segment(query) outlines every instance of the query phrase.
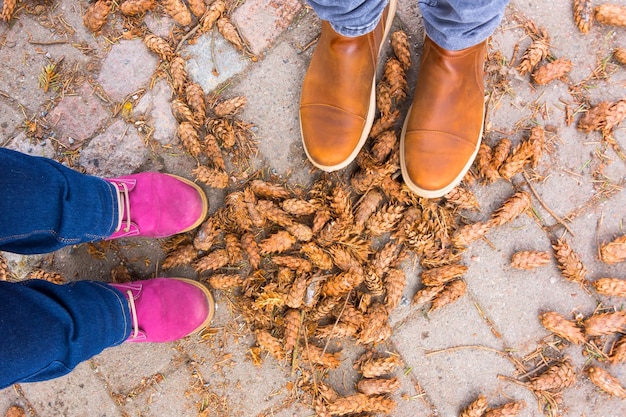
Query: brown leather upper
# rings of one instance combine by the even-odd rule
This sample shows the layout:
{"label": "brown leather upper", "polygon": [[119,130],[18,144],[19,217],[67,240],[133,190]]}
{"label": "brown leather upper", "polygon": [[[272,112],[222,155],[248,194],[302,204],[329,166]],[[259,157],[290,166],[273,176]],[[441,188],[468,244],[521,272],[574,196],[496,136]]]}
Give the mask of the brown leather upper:
{"label": "brown leather upper", "polygon": [[426,36],[413,103],[403,129],[401,163],[407,186],[419,195],[430,198],[438,197],[445,194],[460,182],[471,165],[480,143],[484,113],[484,63],[486,55],[486,42],[458,51],[444,50]]}
{"label": "brown leather upper", "polygon": [[309,157],[316,166],[329,171],[341,168],[343,163],[352,156],[361,141],[365,129],[369,130],[366,120],[370,107],[375,105],[371,99],[381,43],[384,37],[388,11],[387,7],[375,29],[368,34],[356,37],[345,37],[334,31],[328,22],[323,21],[319,40],[303,82],[300,105],[300,118],[304,147]]}

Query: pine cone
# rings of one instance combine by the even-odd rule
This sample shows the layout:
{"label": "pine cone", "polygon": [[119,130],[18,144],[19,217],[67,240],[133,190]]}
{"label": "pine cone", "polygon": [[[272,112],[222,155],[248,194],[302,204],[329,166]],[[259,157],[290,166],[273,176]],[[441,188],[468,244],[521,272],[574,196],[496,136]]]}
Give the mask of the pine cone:
{"label": "pine cone", "polygon": [[236,139],[235,132],[233,127],[229,121],[225,119],[217,119],[213,118],[208,120],[206,124],[208,131],[216,137],[220,141],[222,146],[229,149],[233,147],[236,143]]}
{"label": "pine cone", "polygon": [[617,238],[612,241],[607,243],[603,243],[600,249],[600,259],[604,262],[610,264],[621,262],[626,260],[626,234]]}
{"label": "pine cone", "polygon": [[512,254],[511,265],[513,268],[525,270],[529,270],[549,264],[552,258],[550,252],[530,251],[520,251]]}
{"label": "pine cone", "polygon": [[574,0],[574,17],[576,25],[582,33],[588,33],[592,26],[593,22],[592,0]]}
{"label": "pine cone", "polygon": [[267,199],[286,199],[291,197],[291,194],[288,190],[281,186],[260,180],[253,180],[250,184],[252,190],[257,197]]}
{"label": "pine cone", "polygon": [[626,65],[626,48],[618,47],[613,51],[613,55],[616,60],[622,65]]}
{"label": "pine cone", "polygon": [[625,332],[626,328],[626,312],[622,311],[618,311],[616,312],[597,314],[593,315],[584,320],[585,332],[588,336],[595,336],[610,335],[619,332]]}
{"label": "pine cone", "polygon": [[223,117],[232,116],[245,106],[247,100],[245,96],[237,96],[217,103],[213,109],[214,113],[219,117]]}
{"label": "pine cone", "polygon": [[294,198],[288,199],[281,202],[281,207],[285,212],[299,216],[302,216],[314,214],[318,207],[314,202],[309,201],[301,199]]}
{"label": "pine cone", "polygon": [[579,256],[569,245],[565,240],[560,239],[553,245],[554,255],[557,261],[562,276],[568,280],[577,283],[582,286],[586,284],[587,280],[586,279],[587,270]]}
{"label": "pine cone", "polygon": [[393,310],[400,304],[406,283],[406,276],[403,270],[399,269],[390,269],[384,277],[384,284],[386,296],[385,300],[385,304],[389,311]]}
{"label": "pine cone", "polygon": [[379,163],[384,163],[388,156],[392,153],[396,146],[398,142],[398,138],[396,134],[393,130],[389,130],[383,132],[374,139],[372,143],[371,151],[371,155],[374,160]]}
{"label": "pine cone", "polygon": [[186,100],[190,108],[193,112],[195,120],[200,124],[204,123],[206,116],[206,105],[204,92],[202,88],[199,84],[192,82],[188,82],[185,89],[186,96]]}
{"label": "pine cone", "polygon": [[422,283],[427,286],[442,286],[453,280],[462,276],[468,269],[465,265],[457,264],[447,265],[422,271],[421,276]]}
{"label": "pine cone", "polygon": [[299,310],[295,309],[288,309],[285,315],[285,333],[284,340],[285,338],[284,349],[286,352],[290,352],[296,344],[301,324],[301,314]]}
{"label": "pine cone", "polygon": [[626,399],[626,390],[615,377],[614,377],[607,371],[597,366],[591,366],[585,371],[592,383],[610,395],[615,396],[621,399]]}
{"label": "pine cone", "polygon": [[393,372],[395,368],[403,366],[402,360],[397,356],[392,355],[385,357],[369,359],[361,364],[360,370],[364,378],[376,378]]}
{"label": "pine cone", "polygon": [[565,360],[549,367],[544,373],[532,379],[530,385],[533,390],[538,391],[547,391],[553,393],[557,393],[573,385],[576,380],[576,375],[570,360]]}
{"label": "pine cone", "polygon": [[165,39],[160,37],[153,34],[149,34],[144,37],[143,41],[147,48],[158,55],[161,59],[165,61],[169,61],[174,55],[173,50],[169,43]]}
{"label": "pine cone", "polygon": [[306,292],[308,284],[306,274],[302,274],[296,278],[287,295],[285,302],[286,305],[292,308],[299,308],[302,306]]}
{"label": "pine cone", "polygon": [[321,291],[323,295],[330,297],[336,297],[347,293],[363,282],[364,277],[354,271],[344,272],[334,275],[325,281]]}
{"label": "pine cone", "polygon": [[315,244],[313,243],[308,243],[301,246],[300,251],[310,260],[313,265],[322,270],[330,270],[333,266],[333,262],[330,256]]}
{"label": "pine cone", "polygon": [[188,122],[196,126],[197,124],[194,118],[193,114],[191,110],[182,100],[178,99],[174,99],[171,103],[172,113],[179,123],[182,122]]}
{"label": "pine cone", "polygon": [[572,61],[560,58],[556,60],[540,67],[535,70],[532,76],[535,82],[540,85],[544,85],[554,80],[563,78],[567,74],[572,70]]}
{"label": "pine cone", "polygon": [[232,288],[241,287],[243,284],[243,279],[240,275],[228,274],[213,274],[209,279],[209,283],[213,288],[221,290],[232,289]]}
{"label": "pine cone", "polygon": [[215,169],[200,165],[196,168],[192,170],[192,174],[200,181],[214,188],[218,188],[222,189],[227,187],[229,182],[229,177],[227,173],[219,169]]}
{"label": "pine cone", "polygon": [[383,78],[388,84],[390,88],[390,96],[395,102],[399,102],[406,98],[406,93],[408,89],[406,75],[401,62],[394,58],[390,58],[385,62]]}
{"label": "pine cone", "polygon": [[122,14],[129,16],[134,16],[141,15],[147,12],[155,9],[157,4],[156,0],[125,0],[120,6],[120,10]]}
{"label": "pine cone", "polygon": [[451,240],[454,246],[458,248],[466,247],[471,243],[477,240],[482,238],[490,229],[492,225],[491,222],[484,223],[482,222],[477,222],[472,224],[462,226],[456,231]]}
{"label": "pine cone", "polygon": [[537,65],[540,61],[546,58],[549,54],[549,40],[543,37],[533,41],[529,47],[524,54],[517,68],[518,72],[522,75],[532,71]]}
{"label": "pine cone", "polygon": [[213,245],[216,239],[219,235],[221,231],[217,226],[215,218],[212,217],[205,221],[199,230],[194,240],[193,244],[196,249],[204,251],[209,251]]}
{"label": "pine cone", "polygon": [[198,250],[191,244],[183,245],[167,255],[161,267],[164,269],[172,268],[178,266],[184,266],[191,265],[195,260],[198,256]]}
{"label": "pine cone", "polygon": [[595,18],[599,23],[607,25],[624,27],[626,24],[626,6],[622,6],[611,4],[602,4],[595,7]]}
{"label": "pine cone", "polygon": [[518,191],[504,202],[501,207],[494,212],[490,221],[491,226],[501,226],[522,214],[531,207],[531,195],[524,191]]}
{"label": "pine cone", "polygon": [[210,162],[217,168],[222,171],[226,170],[225,162],[220,148],[216,139],[212,134],[208,133],[203,137],[204,150]]}
{"label": "pine cone", "polygon": [[431,287],[427,286],[418,291],[413,298],[412,303],[415,305],[420,305],[432,301],[436,295],[443,291],[444,287],[443,285],[435,287]]}
{"label": "pine cone", "polygon": [[458,417],[482,417],[483,413],[487,410],[488,406],[488,402],[486,397],[481,395],[466,407],[461,413]]}
{"label": "pine cone", "polygon": [[165,12],[173,18],[179,25],[184,26],[189,26],[191,23],[191,14],[189,10],[184,2],[180,0],[161,0],[161,3]]}
{"label": "pine cone", "polygon": [[487,410],[483,415],[483,417],[514,417],[518,414],[521,409],[523,409],[526,405],[524,401],[520,401],[516,402],[510,402],[499,407]]}
{"label": "pine cone", "polygon": [[447,283],[444,287],[443,290],[434,296],[431,307],[429,311],[433,311],[452,303],[458,299],[465,294],[467,287],[466,283],[461,279]]}
{"label": "pine cone", "polygon": [[247,232],[242,235],[241,240],[241,244],[242,248],[246,254],[248,261],[253,269],[258,269],[261,261],[261,257],[259,251],[259,249],[253,234],[249,232]]}
{"label": "pine cone", "polygon": [[[113,4],[112,0],[98,0],[90,5],[87,9],[83,18],[83,23],[90,31],[95,32],[99,31],[106,22]],[[16,1],[14,0],[5,0],[4,3],[1,16],[5,21],[9,20],[12,14],[12,9],[14,9]]]}
{"label": "pine cone", "polygon": [[199,31],[201,33],[205,33],[211,30],[216,21],[222,16],[226,9],[226,5],[225,1],[221,0],[216,0],[211,3],[208,9],[205,13],[200,19],[201,27]]}
{"label": "pine cone", "polygon": [[0,281],[7,281],[10,273],[7,263],[6,259],[0,252]]}
{"label": "pine cone", "polygon": [[610,355],[609,360],[610,364],[615,364],[622,363],[626,362],[626,336],[622,336],[619,340],[614,346]]}
{"label": "pine cone", "polygon": [[626,297],[626,280],[618,278],[600,278],[595,281],[592,284],[598,293],[609,296]]}
{"label": "pine cone", "polygon": [[195,16],[199,18],[202,17],[205,13],[207,9],[205,2],[205,0],[188,0],[189,7],[191,11]]}
{"label": "pine cone", "polygon": [[218,269],[228,264],[229,260],[228,253],[223,249],[219,249],[212,252],[196,261],[194,266],[197,272],[206,272]]}
{"label": "pine cone", "polygon": [[60,274],[55,272],[51,272],[40,269],[32,271],[28,274],[28,279],[35,279],[47,281],[58,285],[66,283],[65,278]]}
{"label": "pine cone", "polygon": [[586,343],[586,339],[582,331],[575,323],[568,320],[556,312],[547,312],[540,315],[539,318],[542,324],[546,329],[560,337],[570,342],[578,345]]}
{"label": "pine cone", "polygon": [[341,363],[340,360],[340,352],[334,353],[327,352],[323,352],[323,349],[309,343],[306,347],[302,349],[302,359],[306,364],[308,360],[315,365],[319,365],[325,368],[335,369],[339,367]]}
{"label": "pine cone", "polygon": [[244,45],[242,40],[236,28],[227,17],[222,16],[216,22],[219,33],[239,51],[244,51]]}
{"label": "pine cone", "polygon": [[395,31],[391,36],[391,42],[393,51],[395,55],[398,59],[402,66],[405,71],[411,66],[411,60],[410,47],[407,34],[403,31]]}
{"label": "pine cone", "polygon": [[258,330],[255,332],[257,343],[260,347],[272,354],[276,359],[281,360],[284,358],[285,354],[282,343],[276,338],[271,335],[268,331],[264,330]]}
{"label": "pine cone", "polygon": [[400,388],[401,383],[397,377],[387,379],[375,378],[377,379],[361,379],[357,384],[357,390],[364,394],[369,396],[373,395],[386,394],[390,394]]}
{"label": "pine cone", "polygon": [[291,270],[295,271],[299,273],[306,273],[312,271],[312,264],[308,260],[295,256],[273,256],[271,259],[276,265],[283,266]]}

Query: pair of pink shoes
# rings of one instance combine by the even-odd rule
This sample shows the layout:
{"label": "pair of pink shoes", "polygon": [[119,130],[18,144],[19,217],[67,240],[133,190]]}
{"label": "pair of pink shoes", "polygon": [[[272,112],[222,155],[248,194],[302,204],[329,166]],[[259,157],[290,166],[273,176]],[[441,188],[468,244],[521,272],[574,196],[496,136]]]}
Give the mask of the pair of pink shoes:
{"label": "pair of pink shoes", "polygon": [[[171,175],[151,172],[104,180],[114,185],[118,196],[118,226],[109,239],[137,236],[160,238],[186,232],[199,226],[204,220],[208,211],[208,201],[202,189],[192,182],[183,178]],[[152,279],[121,284],[109,284],[123,293],[128,301],[133,327],[128,342],[167,342],[179,339],[197,332],[209,324],[215,311],[214,301],[208,289],[203,285],[193,280],[182,278],[156,278]]]}

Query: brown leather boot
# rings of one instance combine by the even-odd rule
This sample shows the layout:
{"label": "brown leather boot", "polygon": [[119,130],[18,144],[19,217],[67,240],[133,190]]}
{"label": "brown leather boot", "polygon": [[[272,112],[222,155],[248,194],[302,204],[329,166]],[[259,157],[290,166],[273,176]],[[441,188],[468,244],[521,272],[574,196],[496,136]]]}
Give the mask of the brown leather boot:
{"label": "brown leather boot", "polygon": [[323,21],[321,34],[303,82],[300,105],[300,123],[304,149],[312,164],[325,171],[334,171],[344,168],[353,161],[364,144],[372,127],[375,111],[375,87],[376,69],[382,45],[388,34],[396,11],[396,0],[391,0],[385,9],[379,23],[371,33],[356,37],[345,37],[335,32],[327,21]]}
{"label": "brown leather boot", "polygon": [[444,50],[426,36],[424,44],[413,104],[405,121],[401,137],[400,159],[403,177],[407,187],[420,196],[428,198],[442,197],[460,183],[472,164],[480,145],[483,127],[484,113],[484,64],[486,56],[486,41],[474,46],[458,51]]}

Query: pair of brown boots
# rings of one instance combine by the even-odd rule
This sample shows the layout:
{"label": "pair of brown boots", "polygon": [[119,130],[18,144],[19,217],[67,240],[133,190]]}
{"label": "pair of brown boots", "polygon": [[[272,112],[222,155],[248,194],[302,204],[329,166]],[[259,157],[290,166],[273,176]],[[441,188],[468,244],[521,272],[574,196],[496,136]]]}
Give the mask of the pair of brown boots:
{"label": "pair of brown boots", "polygon": [[[441,197],[459,184],[471,166],[480,145],[484,116],[484,63],[486,56],[486,42],[458,51],[444,50],[426,36],[423,49],[414,98],[402,130],[400,146],[400,159],[403,178],[408,188],[420,196],[428,198]],[[392,0],[385,10],[376,28],[370,33],[356,37],[345,37],[334,31],[328,22],[323,21],[321,35],[303,83],[300,107],[301,130],[305,152],[313,165],[325,171],[334,171],[344,168],[354,160],[367,139],[374,120],[376,97],[375,79],[379,56],[394,17],[396,5]]]}

